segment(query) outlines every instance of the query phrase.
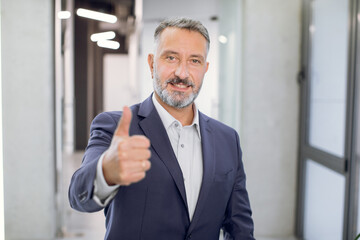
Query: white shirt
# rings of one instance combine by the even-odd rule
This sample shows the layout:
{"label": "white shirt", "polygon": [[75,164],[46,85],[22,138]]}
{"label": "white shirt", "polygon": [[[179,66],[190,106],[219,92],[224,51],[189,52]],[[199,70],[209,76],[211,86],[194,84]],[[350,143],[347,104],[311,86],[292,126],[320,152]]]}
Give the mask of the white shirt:
{"label": "white shirt", "polygon": [[[197,202],[201,186],[203,173],[203,164],[201,142],[201,138],[198,113],[196,105],[194,103],[194,116],[192,124],[188,126],[184,126],[164,109],[157,100],[154,93],[152,99],[152,100],[167,133],[173,150],[183,174],[185,188],[189,214],[191,220],[193,216]],[[93,200],[103,207],[107,205],[116,194],[119,186],[108,186],[104,178],[102,170],[102,164],[103,154],[99,160],[97,167],[97,172],[94,184],[95,185]]]}

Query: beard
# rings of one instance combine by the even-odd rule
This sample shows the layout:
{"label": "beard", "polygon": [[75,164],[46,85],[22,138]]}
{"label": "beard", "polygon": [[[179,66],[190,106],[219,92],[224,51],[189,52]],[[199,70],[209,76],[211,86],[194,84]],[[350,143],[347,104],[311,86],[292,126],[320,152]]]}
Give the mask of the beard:
{"label": "beard", "polygon": [[[184,108],[192,104],[198,95],[200,91],[202,84],[202,82],[199,87],[196,87],[194,83],[188,79],[182,79],[178,77],[176,77],[169,79],[162,84],[158,76],[156,71],[156,67],[154,67],[154,77],[153,81],[154,89],[157,94],[164,103],[170,106],[175,108],[180,109]],[[175,91],[171,92],[166,89],[168,88],[166,88],[168,84],[182,84],[192,89],[192,92],[188,95],[184,92]]]}

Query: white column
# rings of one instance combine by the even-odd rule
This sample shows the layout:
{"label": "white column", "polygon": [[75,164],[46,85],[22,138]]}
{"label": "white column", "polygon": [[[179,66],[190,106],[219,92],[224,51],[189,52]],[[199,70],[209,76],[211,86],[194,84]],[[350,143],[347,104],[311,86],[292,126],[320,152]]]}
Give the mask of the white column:
{"label": "white column", "polygon": [[43,0],[32,1],[24,0],[2,0],[1,33],[1,45],[2,53],[1,58],[2,68],[3,138],[5,214],[5,229],[6,239],[53,239],[55,234],[55,156],[54,101],[54,10],[53,1]]}
{"label": "white column", "polygon": [[[5,238],[4,227],[5,229],[4,222],[4,189],[3,168],[3,135],[2,131],[3,127],[2,120],[2,93],[1,88],[2,84],[1,63],[1,58],[0,60],[0,240],[4,240]],[[0,57],[1,55],[1,14],[2,10],[1,5],[1,0],[0,3]]]}
{"label": "white column", "polygon": [[241,139],[243,150],[243,156],[247,177],[248,188],[254,216],[256,238],[265,237],[275,237],[284,238],[293,234],[295,222],[297,161],[299,114],[299,87],[296,78],[300,65],[300,36],[301,14],[301,1],[273,0],[266,1],[254,0],[244,2],[243,33],[243,54],[241,104],[242,108],[241,117]]}

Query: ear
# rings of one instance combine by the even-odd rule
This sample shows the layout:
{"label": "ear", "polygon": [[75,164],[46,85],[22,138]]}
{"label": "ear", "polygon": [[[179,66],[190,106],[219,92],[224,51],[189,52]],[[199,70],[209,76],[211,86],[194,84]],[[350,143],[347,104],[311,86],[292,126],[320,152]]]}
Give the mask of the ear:
{"label": "ear", "polygon": [[149,54],[148,57],[148,63],[151,73],[152,78],[154,78],[153,74],[154,66],[154,56],[153,54]]}
{"label": "ear", "polygon": [[204,72],[207,72],[208,71],[209,63],[210,62],[206,62],[206,71]]}

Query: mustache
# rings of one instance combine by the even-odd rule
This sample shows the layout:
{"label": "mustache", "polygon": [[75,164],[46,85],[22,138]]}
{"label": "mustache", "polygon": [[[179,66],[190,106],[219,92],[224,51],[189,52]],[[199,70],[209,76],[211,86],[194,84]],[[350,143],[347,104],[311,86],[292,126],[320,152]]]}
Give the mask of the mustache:
{"label": "mustache", "polygon": [[177,77],[170,79],[165,82],[168,84],[182,84],[192,87],[196,86],[193,83],[193,82],[186,78],[187,79],[182,79],[178,77]]}

